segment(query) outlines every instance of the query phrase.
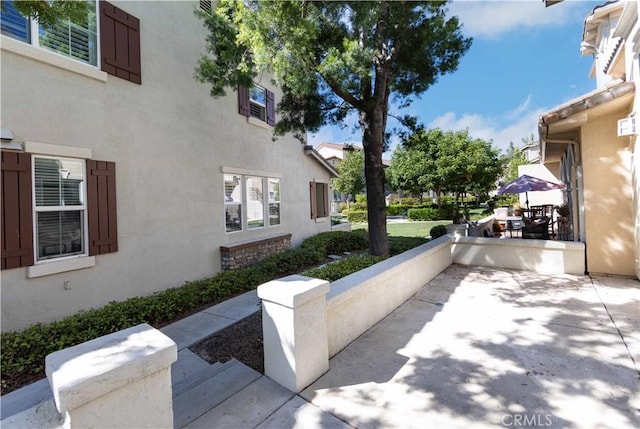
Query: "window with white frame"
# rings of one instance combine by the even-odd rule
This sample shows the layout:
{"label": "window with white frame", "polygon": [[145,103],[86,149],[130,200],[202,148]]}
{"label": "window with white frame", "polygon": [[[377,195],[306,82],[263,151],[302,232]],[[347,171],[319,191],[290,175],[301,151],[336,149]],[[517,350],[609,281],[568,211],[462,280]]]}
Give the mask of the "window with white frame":
{"label": "window with white frame", "polygon": [[225,226],[226,232],[233,232],[245,230],[251,230],[281,225],[280,178],[225,173],[224,177],[225,209]]}
{"label": "window with white frame", "polygon": [[248,229],[252,229],[261,228],[265,226],[264,206],[263,178],[248,176],[245,181],[246,185],[247,207],[247,219]]}
{"label": "window with white frame", "polygon": [[268,181],[269,205],[269,225],[271,226],[280,225],[281,220],[280,207],[280,179],[276,178],[269,178]]}
{"label": "window with white frame", "polygon": [[266,121],[266,107],[267,99],[266,92],[265,88],[261,87],[257,85],[253,85],[249,90],[250,112],[251,116],[258,119],[262,121]]}
{"label": "window with white frame", "polygon": [[242,218],[242,176],[233,174],[225,174],[224,178],[225,208],[226,232],[241,231],[243,223]]}
{"label": "window with white frame", "polygon": [[85,165],[84,160],[36,156],[33,158],[34,210],[36,261],[40,261],[76,255],[86,254],[85,243],[86,223],[85,176]]}
{"label": "window with white frame", "polygon": [[43,27],[36,21],[24,17],[13,7],[14,0],[3,1],[2,7],[1,30],[2,34],[22,41],[95,66],[98,64],[97,12],[98,1],[87,0],[90,5],[86,17],[76,22],[66,20],[50,28]]}

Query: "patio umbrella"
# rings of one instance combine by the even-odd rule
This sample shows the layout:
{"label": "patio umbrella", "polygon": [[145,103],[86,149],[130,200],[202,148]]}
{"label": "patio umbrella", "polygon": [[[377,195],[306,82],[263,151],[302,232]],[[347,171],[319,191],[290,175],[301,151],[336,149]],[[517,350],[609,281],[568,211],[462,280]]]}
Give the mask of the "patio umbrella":
{"label": "patio umbrella", "polygon": [[557,189],[564,189],[564,184],[555,183],[527,175],[522,175],[513,181],[500,187],[497,192],[498,195],[507,194],[519,194],[525,191],[527,209],[529,209],[528,191],[545,191]]}

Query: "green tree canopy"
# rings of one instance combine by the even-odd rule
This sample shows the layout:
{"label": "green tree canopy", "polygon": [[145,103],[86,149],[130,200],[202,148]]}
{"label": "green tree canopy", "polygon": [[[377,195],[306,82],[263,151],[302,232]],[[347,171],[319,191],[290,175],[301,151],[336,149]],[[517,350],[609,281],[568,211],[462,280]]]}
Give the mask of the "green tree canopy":
{"label": "green tree canopy", "polygon": [[[510,142],[506,153],[502,158],[503,167],[502,176],[502,180],[506,183],[510,182],[519,177],[518,170],[518,166],[529,164],[525,151],[520,148],[516,148],[513,142]],[[534,137],[532,134],[531,137],[522,139],[522,143],[526,145],[535,142]]]}
{"label": "green tree canopy", "polygon": [[[439,198],[443,192],[452,192],[459,196],[468,192],[485,193],[494,187],[502,167],[498,149],[494,149],[491,142],[472,138],[468,130],[460,131],[444,131],[438,128],[426,130],[420,127],[417,131],[405,137],[401,146],[394,153],[391,166],[395,185],[413,192],[423,192],[429,189],[433,190]],[[402,186],[415,186],[416,191]],[[399,165],[394,165],[397,159]]]}
{"label": "green tree canopy", "polygon": [[387,181],[392,189],[406,191],[413,195],[421,199],[423,193],[433,189],[432,177],[427,172],[433,169],[433,160],[430,159],[427,153],[420,150],[410,149],[404,146],[400,145],[394,151],[392,155],[391,164],[386,172]]}
{"label": "green tree canopy", "polygon": [[200,59],[196,72],[196,78],[211,85],[211,95],[223,95],[228,88],[236,89],[239,85],[249,86],[257,73],[269,72],[284,94],[278,105],[279,118],[275,128],[276,135],[291,131],[302,140],[306,131],[316,131],[323,125],[340,123],[351,110],[357,112],[363,137],[370,245],[370,253],[377,255],[388,254],[384,192],[384,173],[382,159],[391,96],[402,107],[410,104],[414,95],[424,93],[440,76],[457,69],[460,57],[470,48],[471,40],[462,36],[458,19],[446,17],[446,1],[375,1],[271,1],[219,0],[213,14],[200,13],[209,32],[206,42],[207,54]]}
{"label": "green tree canopy", "polygon": [[[74,22],[82,22],[86,19],[90,4],[86,1],[68,0],[48,1],[24,0],[13,1],[13,5],[18,12],[24,16],[30,18],[37,19],[40,24],[45,27],[51,27],[57,24],[62,20],[68,19]],[[3,0],[2,9],[6,6]]]}
{"label": "green tree canopy", "polygon": [[364,155],[362,150],[357,150],[346,150],[344,158],[337,164],[336,168],[340,176],[332,180],[334,189],[341,193],[352,195],[354,200],[357,194],[361,193],[365,188],[364,165]]}

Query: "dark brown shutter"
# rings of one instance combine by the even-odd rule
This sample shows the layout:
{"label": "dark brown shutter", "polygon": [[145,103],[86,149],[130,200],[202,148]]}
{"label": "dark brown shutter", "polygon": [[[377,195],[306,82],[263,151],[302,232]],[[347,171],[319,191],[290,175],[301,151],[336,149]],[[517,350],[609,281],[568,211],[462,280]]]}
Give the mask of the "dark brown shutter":
{"label": "dark brown shutter", "polygon": [[323,202],[323,213],[321,217],[325,217],[329,216],[329,199],[328,195],[329,185],[327,184],[323,184],[322,194]]}
{"label": "dark brown shutter", "polygon": [[317,214],[317,207],[316,186],[316,182],[310,182],[310,203],[311,215],[311,219],[315,219],[318,217]]}
{"label": "dark brown shutter", "polygon": [[250,101],[249,88],[241,86],[238,89],[238,93],[239,113],[244,116],[249,117],[251,114],[250,105]]}
{"label": "dark brown shutter", "polygon": [[116,175],[114,162],[87,160],[86,164],[87,172],[87,200],[88,222],[89,256],[114,252],[118,251],[117,234],[116,197]]}
{"label": "dark brown shutter", "polygon": [[275,100],[274,93],[266,89],[266,121],[268,125],[275,126]]}
{"label": "dark brown shutter", "polygon": [[105,1],[100,1],[100,18],[101,62],[102,70],[110,74],[141,85],[140,35],[140,28],[139,19],[129,14]]}
{"label": "dark brown shutter", "polygon": [[33,224],[32,193],[31,154],[2,151],[1,156],[2,183],[0,232],[2,236],[1,257],[1,269],[8,269],[33,265],[34,260],[33,249]]}

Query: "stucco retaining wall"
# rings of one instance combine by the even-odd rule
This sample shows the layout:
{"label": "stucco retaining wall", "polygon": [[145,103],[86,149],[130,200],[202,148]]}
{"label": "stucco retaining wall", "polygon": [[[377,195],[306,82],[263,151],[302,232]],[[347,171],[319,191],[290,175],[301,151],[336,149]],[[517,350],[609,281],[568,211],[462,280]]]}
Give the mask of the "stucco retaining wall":
{"label": "stucco retaining wall", "polygon": [[327,324],[329,351],[329,356],[333,356],[372,326],[394,310],[452,263],[451,237],[444,236],[416,248],[385,260],[366,269],[357,272],[331,283],[330,290],[327,296]]}
{"label": "stucco retaining wall", "polygon": [[453,237],[452,254],[453,262],[458,264],[487,266],[499,268],[507,268],[532,271],[540,273],[557,274],[585,274],[585,244],[578,242],[565,242],[545,240],[513,239],[500,239],[477,237],[458,237]]}

